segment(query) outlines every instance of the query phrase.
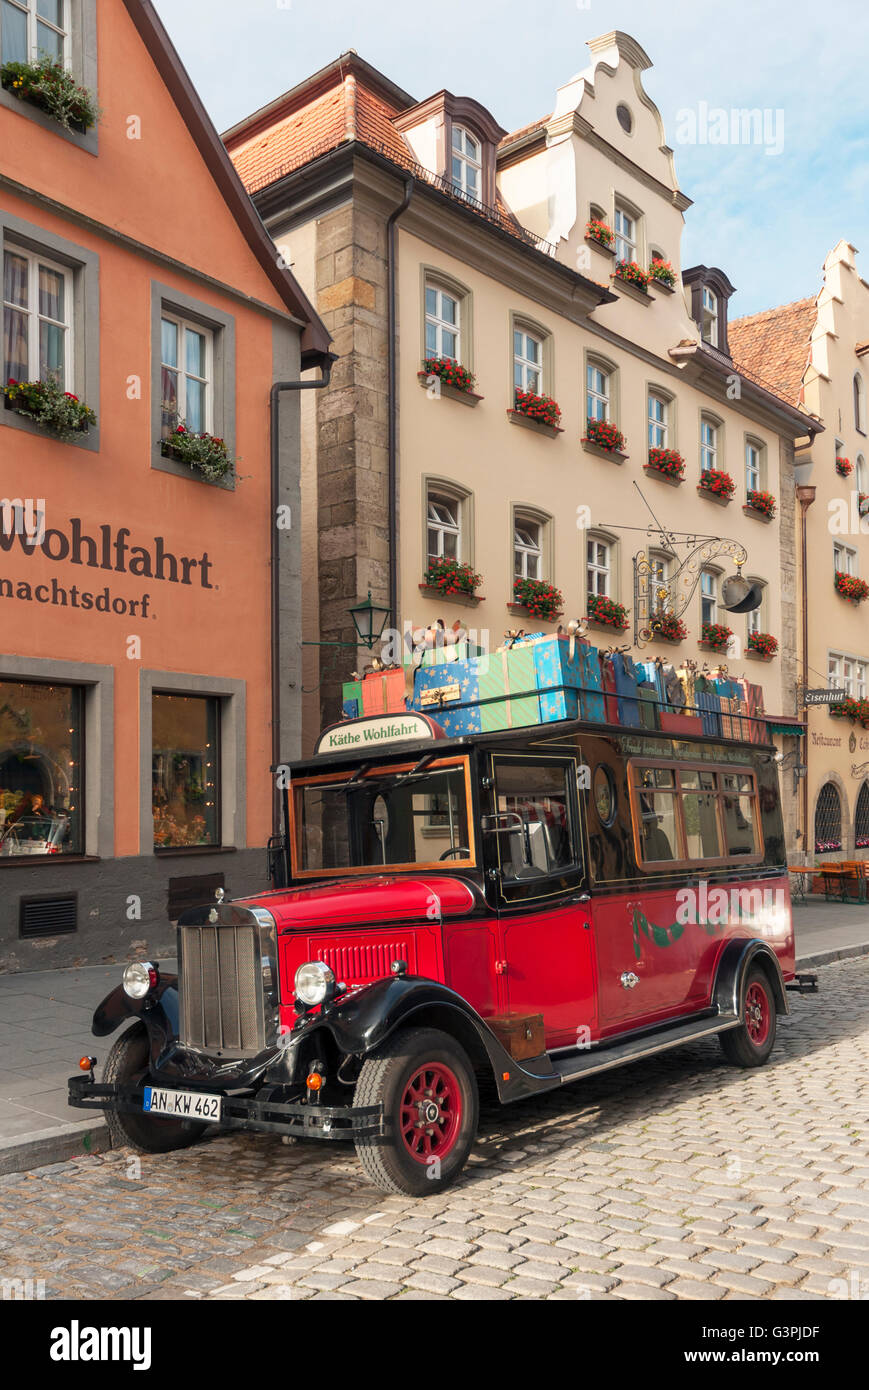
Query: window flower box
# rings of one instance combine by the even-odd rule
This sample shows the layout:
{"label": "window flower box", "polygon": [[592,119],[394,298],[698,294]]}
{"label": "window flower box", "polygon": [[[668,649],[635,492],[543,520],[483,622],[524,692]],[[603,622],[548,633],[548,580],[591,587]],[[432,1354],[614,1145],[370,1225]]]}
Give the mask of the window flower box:
{"label": "window flower box", "polygon": [[830,715],[834,718],[848,719],[855,723],[859,723],[865,728],[869,728],[869,699],[856,699],[847,695],[839,702],[828,706]]}
{"label": "window flower box", "polygon": [[726,654],[729,642],[733,634],[732,630],[724,624],[710,623],[703,623],[701,630],[701,639],[698,645],[703,649],[716,652],[720,654]]}
{"label": "window flower box", "polygon": [[32,420],[38,425],[61,440],[70,438],[78,433],[86,433],[91,425],[96,425],[96,416],[93,410],[82,402],[74,394],[62,391],[53,380],[21,383],[10,377],[8,384],[3,388],[5,408]]}
{"label": "window flower box", "polygon": [[671,263],[655,257],[649,267],[649,285],[654,285],[656,289],[661,289],[669,293],[674,293],[678,277]]}
{"label": "window flower box", "polygon": [[669,613],[654,615],[649,624],[653,638],[675,643],[682,642],[688,635],[688,631],[683,621],[674,615]]}
{"label": "window flower box", "polygon": [[626,607],[606,596],[593,594],[588,597],[586,609],[587,620],[592,626],[611,631],[622,632],[626,630],[629,625]]}
{"label": "window flower box", "polygon": [[610,276],[611,281],[618,284],[619,293],[625,294],[639,302],[647,305],[652,302],[652,298],[648,289],[649,276],[636,262],[617,261],[615,272]]}
{"label": "window flower box", "polygon": [[524,578],[517,578],[513,585],[514,603],[527,610],[530,616],[545,621],[551,622],[563,612],[564,601],[562,592],[546,581]]}
{"label": "window flower box", "polygon": [[462,592],[454,593],[449,593],[439,587],[420,582],[418,586],[420,593],[423,597],[434,599],[439,602],[471,608],[475,608],[485,601],[485,596],[479,594]]}
{"label": "window flower box", "polygon": [[599,219],[591,219],[586,223],[585,234],[585,239],[600,249],[615,256],[614,245],[615,236],[613,231],[606,223]]}
{"label": "window flower box", "polygon": [[728,473],[715,469],[709,469],[701,473],[701,478],[697,488],[698,493],[707,496],[721,505],[727,505],[734,495],[736,486],[734,480]]}
{"label": "window flower box", "polygon": [[670,480],[681,482],[684,476],[685,464],[684,459],[676,450],[657,447],[650,447],[648,455],[648,461],[646,467],[660,473]]}
{"label": "window flower box", "polygon": [[834,577],[834,584],[838,593],[855,605],[869,597],[869,584],[864,580],[837,570]]}
{"label": "window flower box", "polygon": [[551,397],[515,388],[514,397],[514,406],[506,412],[512,423],[531,426],[553,437],[563,432],[560,424],[561,418],[561,409]]}
{"label": "window flower box", "polygon": [[621,431],[609,421],[590,419],[587,423],[586,434],[582,437],[581,442],[587,451],[614,458],[619,462],[623,462],[627,456],[625,452],[625,438]]}
{"label": "window flower box", "polygon": [[448,557],[443,557],[429,562],[424,576],[423,585],[441,595],[450,596],[474,597],[478,588],[482,582],[481,576],[475,573],[471,566]]}
{"label": "window flower box", "polygon": [[168,437],[160,441],[162,455],[188,466],[208,482],[219,482],[233,476],[235,472],[235,463],[225,442],[221,438],[205,433],[196,433],[189,430],[184,422],[179,422]]}
{"label": "window flower box", "polygon": [[[507,604],[507,610],[512,616],[521,618],[534,616],[526,606],[520,603],[515,603],[511,602]],[[538,619],[541,621],[556,621],[564,615],[561,610],[553,614],[552,618],[542,619]]]}
{"label": "window flower box", "polygon": [[474,374],[452,359],[440,357],[430,357],[423,360],[423,370],[417,374],[421,386],[426,389],[432,389],[432,378],[436,379],[433,394],[445,396],[450,399],[460,400],[469,405],[476,406],[483,397],[474,391],[475,379]]}
{"label": "window flower box", "polygon": [[99,120],[101,113],[91,93],[85,88],[78,86],[63,64],[46,57],[33,62],[9,62],[0,67],[0,85],[14,96],[35,106],[60,123],[64,128],[83,134]]}
{"label": "window flower box", "polygon": [[779,646],[778,640],[772,635],[767,633],[751,632],[748,637],[746,655],[769,661],[773,659],[778,652]]}
{"label": "window flower box", "polygon": [[853,472],[853,466],[849,460],[845,457],[837,456],[835,463],[836,471],[841,477],[846,478]]}
{"label": "window flower box", "polygon": [[767,522],[772,521],[776,515],[777,505],[774,495],[766,491],[748,489],[746,496],[746,503],[743,507],[744,514],[753,515]]}

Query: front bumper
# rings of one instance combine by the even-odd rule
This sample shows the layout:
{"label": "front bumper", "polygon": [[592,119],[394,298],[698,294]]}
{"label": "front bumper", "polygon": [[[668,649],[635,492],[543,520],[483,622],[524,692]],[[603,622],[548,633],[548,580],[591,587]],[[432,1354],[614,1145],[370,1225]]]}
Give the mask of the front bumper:
{"label": "front bumper", "polygon": [[[351,1140],[382,1136],[385,1132],[382,1106],[354,1107],[349,1106],[333,1107],[299,1101],[290,1102],[257,1096],[241,1096],[222,1094],[221,1120],[216,1125],[221,1130],[259,1131],[292,1137],[328,1140]],[[68,1103],[73,1107],[91,1111],[109,1109],[129,1113],[143,1113],[144,1087],[97,1083],[84,1074],[68,1078]]]}

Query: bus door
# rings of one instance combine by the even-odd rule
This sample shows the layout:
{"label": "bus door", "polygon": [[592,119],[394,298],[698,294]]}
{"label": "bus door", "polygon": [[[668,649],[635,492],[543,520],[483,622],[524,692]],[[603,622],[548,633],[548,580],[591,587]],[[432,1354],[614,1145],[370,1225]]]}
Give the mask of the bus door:
{"label": "bus door", "polygon": [[491,876],[496,880],[499,923],[497,973],[501,978],[501,1007],[511,1014],[543,1013],[547,1048],[575,1046],[583,1028],[597,1034],[596,996],[590,908],[577,787],[579,766],[575,758],[540,755],[495,754],[490,767],[496,813],[484,819]]}

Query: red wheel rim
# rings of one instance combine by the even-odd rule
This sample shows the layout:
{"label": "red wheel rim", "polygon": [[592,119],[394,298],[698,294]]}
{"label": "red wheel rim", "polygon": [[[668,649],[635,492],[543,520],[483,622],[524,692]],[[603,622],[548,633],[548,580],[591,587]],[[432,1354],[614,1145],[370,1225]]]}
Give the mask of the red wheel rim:
{"label": "red wheel rim", "polygon": [[434,1158],[443,1159],[453,1148],[461,1126],[462,1114],[461,1089],[457,1078],[450,1068],[441,1063],[427,1063],[416,1070],[409,1079],[401,1098],[399,1112],[399,1130],[405,1149],[414,1160],[423,1164]]}
{"label": "red wheel rim", "polygon": [[745,1002],[745,1022],[749,1038],[754,1045],[759,1047],[764,1044],[768,1036],[770,1028],[770,1009],[768,997],[762,985],[755,981],[750,986],[747,992]]}

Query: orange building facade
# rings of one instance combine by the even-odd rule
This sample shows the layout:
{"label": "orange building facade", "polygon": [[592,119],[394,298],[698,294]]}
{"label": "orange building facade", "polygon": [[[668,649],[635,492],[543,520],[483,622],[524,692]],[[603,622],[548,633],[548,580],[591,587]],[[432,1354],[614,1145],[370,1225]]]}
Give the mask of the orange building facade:
{"label": "orange building facade", "polygon": [[[0,39],[0,235],[3,261],[3,395],[0,399],[0,970],[110,961],[173,948],[171,923],[185,903],[222,884],[231,896],[265,883],[274,801],[271,766],[299,752],[299,392],[330,364],[329,336],[262,227],[151,5],[140,0],[16,0],[4,6]],[[52,105],[31,81],[45,55],[55,55],[90,97],[91,107]]]}

